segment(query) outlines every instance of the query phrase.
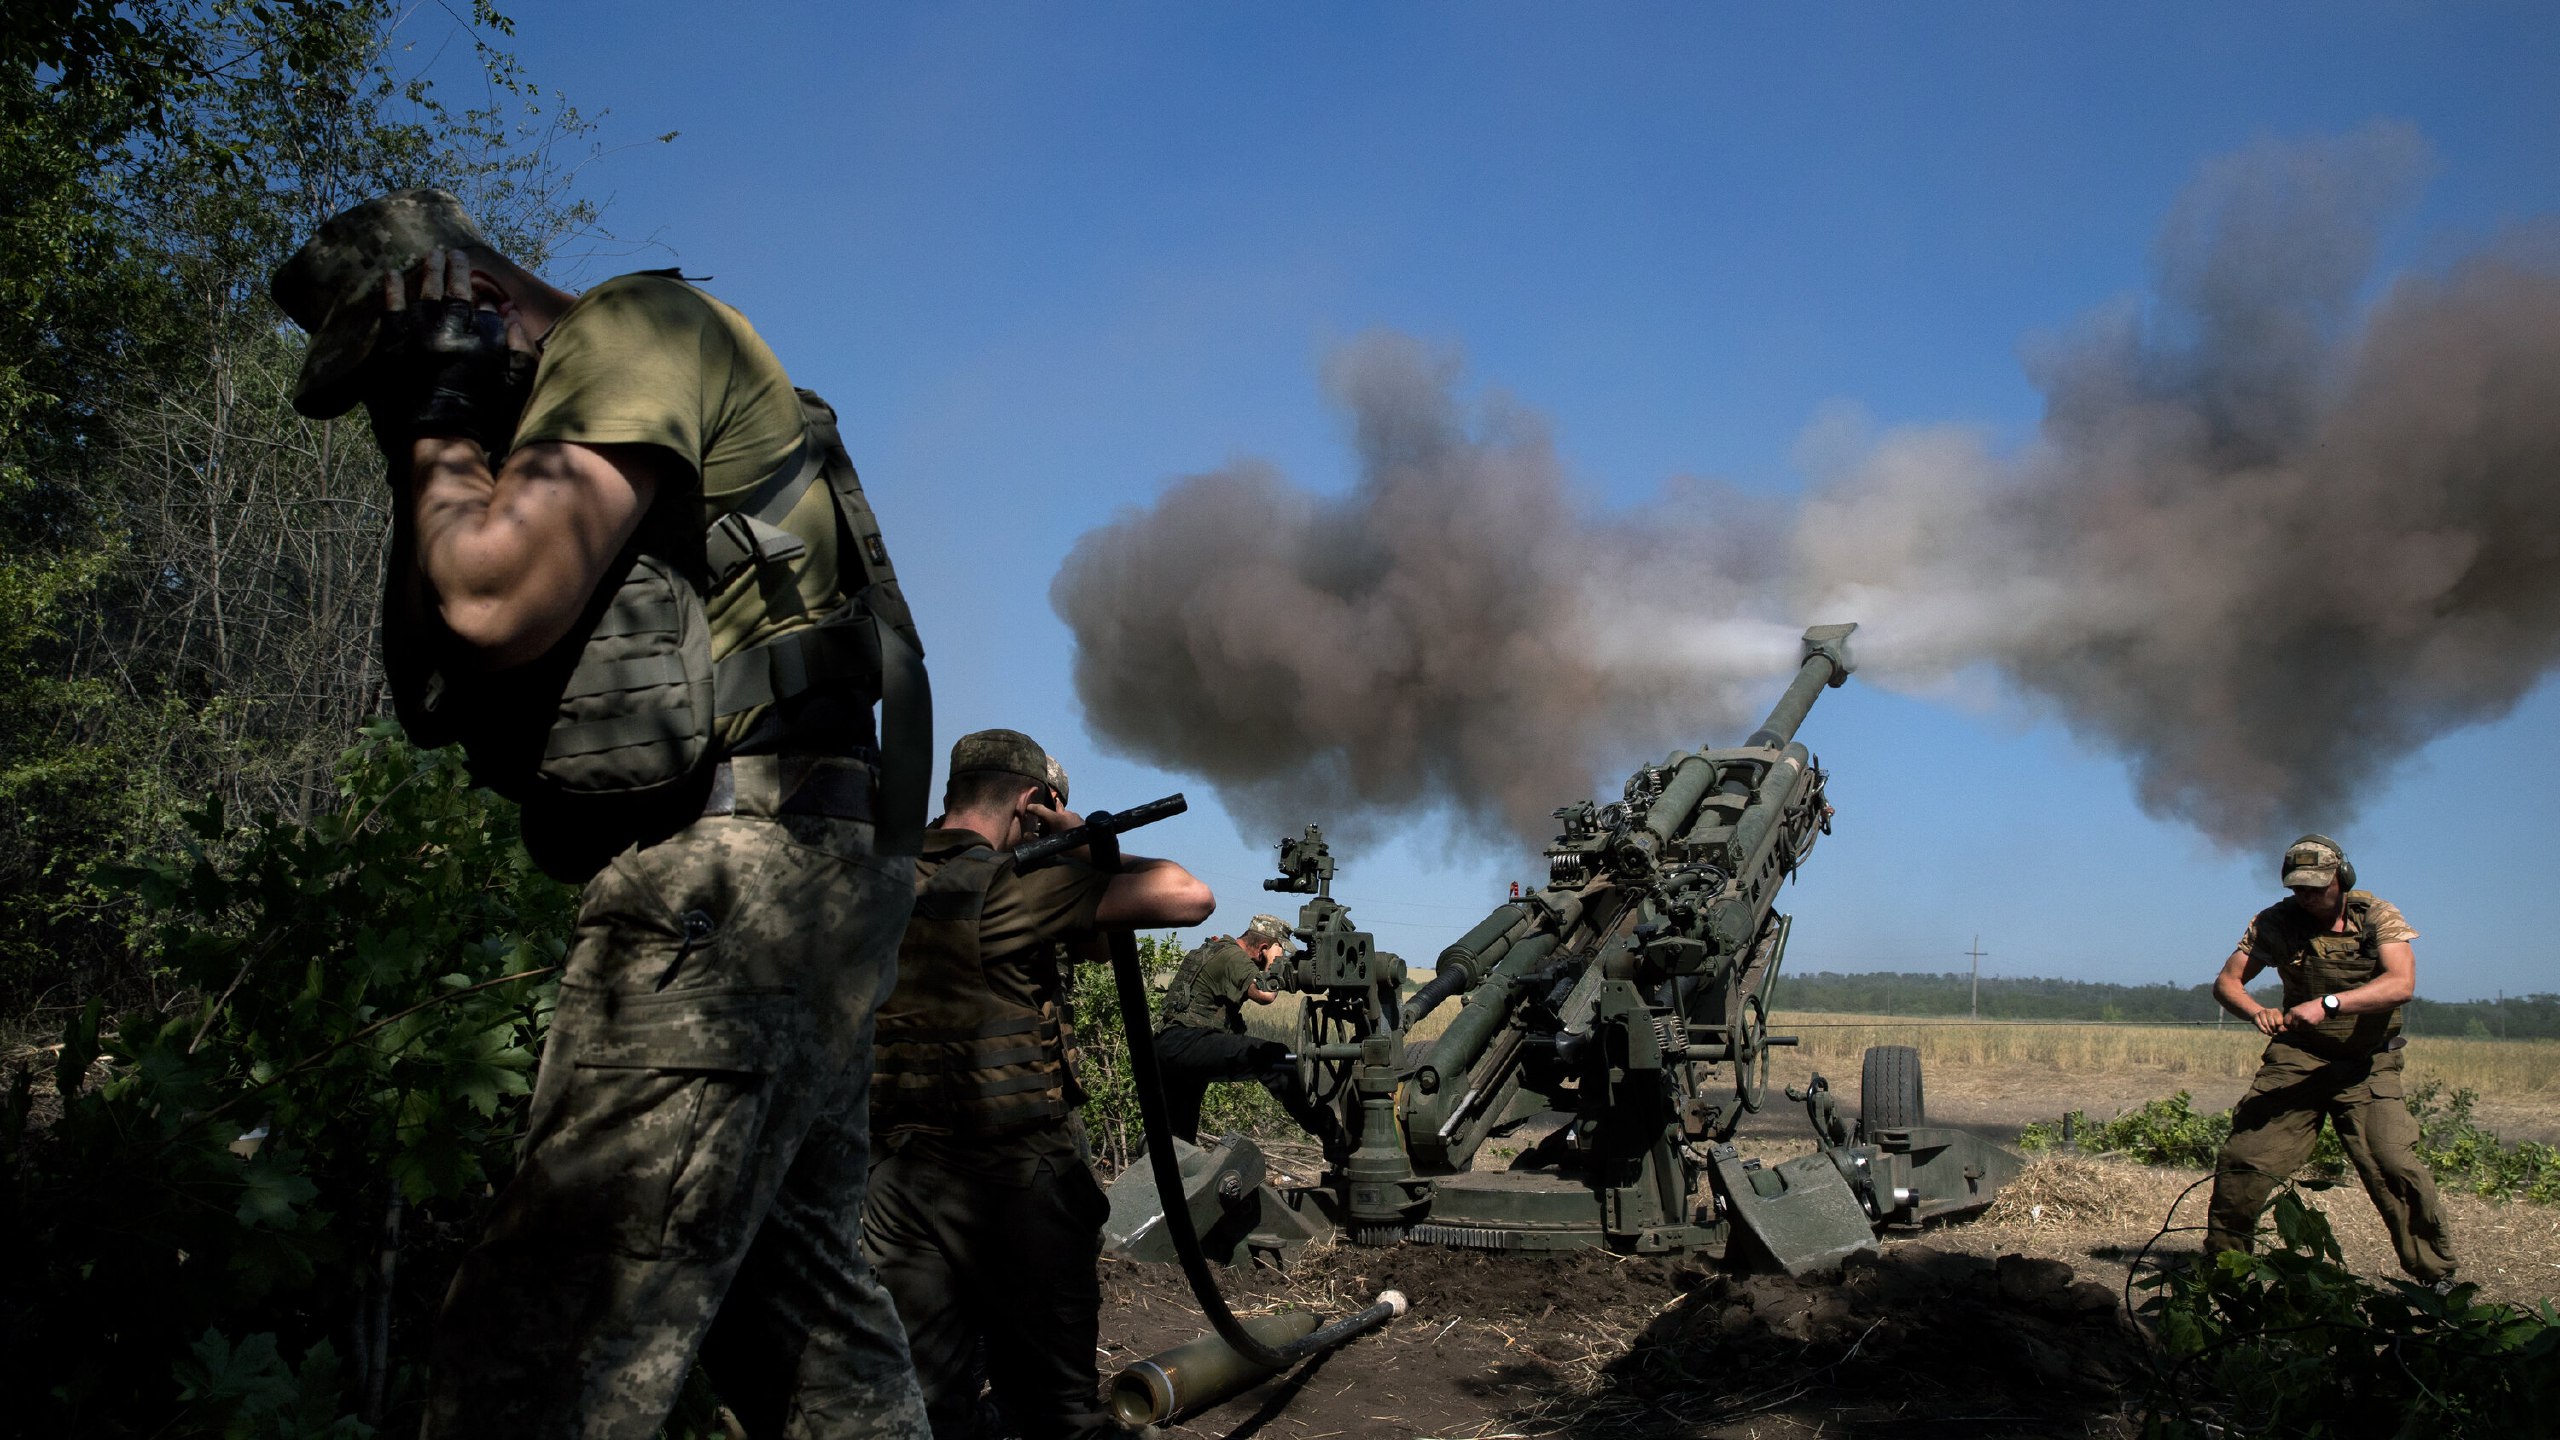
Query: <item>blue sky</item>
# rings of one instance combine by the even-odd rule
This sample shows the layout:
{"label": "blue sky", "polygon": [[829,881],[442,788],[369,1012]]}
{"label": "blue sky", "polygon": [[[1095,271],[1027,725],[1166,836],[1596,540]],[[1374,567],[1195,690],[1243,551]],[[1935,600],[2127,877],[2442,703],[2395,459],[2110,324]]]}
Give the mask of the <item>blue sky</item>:
{"label": "blue sky", "polygon": [[[2200,164],[2259,138],[2332,136],[2384,118],[2414,125],[2435,155],[2423,200],[2389,235],[2384,271],[2435,268],[2511,226],[2560,211],[2560,11],[2538,6],[2252,6],[808,5],[525,4],[515,43],[530,76],[604,118],[605,155],[581,175],[637,254],[592,256],[576,279],[677,262],[751,317],[797,378],[837,404],[930,643],[943,730],[1014,725],[1059,751],[1088,807],[1186,789],[1195,813],[1145,836],[1217,887],[1219,930],[1275,905],[1259,888],[1274,836],[1240,837],[1204,785],[1104,755],[1084,729],[1047,586],[1074,540],[1182,476],[1257,457],[1319,491],[1348,486],[1354,459],[1316,368],[1339,341],[1386,326],[1465,353],[1471,394],[1503,393],[1543,415],[1589,508],[1633,507],[1679,476],[1792,495],[1799,441],[1825,408],[1852,405],[1883,425],[1960,422],[2012,444],[2032,433],[2041,405],[2020,348],[2144,287],[2159,220]],[[2135,806],[2123,767],[1989,689],[1969,704],[1926,702],[1852,682],[1817,706],[1804,735],[1831,770],[1839,821],[1793,894],[1795,969],[1955,969],[1978,932],[1989,973],[2199,983],[2275,889],[2272,856],[2226,854]],[[2441,737],[2341,831],[2367,879],[2420,927],[2421,992],[2447,998],[2560,988],[2553,943],[2530,906],[2552,858],[2560,700],[2546,684],[2504,722]],[[1386,946],[1423,965],[1531,867],[1527,856],[1450,848],[1423,814],[1400,839],[1347,855],[1337,892]]]}

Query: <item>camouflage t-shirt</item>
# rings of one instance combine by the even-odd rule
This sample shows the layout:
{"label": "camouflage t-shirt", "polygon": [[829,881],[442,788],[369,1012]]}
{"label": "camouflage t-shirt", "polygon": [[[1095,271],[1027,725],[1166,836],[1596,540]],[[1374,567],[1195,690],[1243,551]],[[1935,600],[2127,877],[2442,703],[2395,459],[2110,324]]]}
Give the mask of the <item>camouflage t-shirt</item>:
{"label": "camouflage t-shirt", "polygon": [[1244,1034],[1246,1027],[1241,1010],[1249,988],[1258,987],[1261,969],[1234,939],[1218,936],[1185,958],[1167,995],[1162,1028],[1188,1027]]}
{"label": "camouflage t-shirt", "polygon": [[[739,312],[680,280],[636,273],[604,281],[581,296],[550,330],[516,444],[555,441],[590,445],[650,445],[669,453],[692,473],[684,495],[659,497],[652,516],[695,538],[796,453],[805,431],[801,405],[781,363]],[[780,525],[807,542],[808,551],[791,565],[797,595],[758,584],[737,584],[706,599],[714,657],[809,624],[836,602],[838,575],[835,506],[826,486],[814,484]],[[733,743],[763,716],[761,707],[724,718],[718,738]]]}
{"label": "camouflage t-shirt", "polygon": [[[1068,857],[1025,874],[1006,867],[988,888],[978,925],[980,956],[991,989],[1000,996],[1035,1008],[1051,1001],[1068,1008],[1059,959],[1087,957],[1100,903],[1111,877],[1080,858]],[[1011,1185],[1028,1185],[1043,1158],[1058,1166],[1085,1163],[1080,1126],[1072,1117],[1057,1124],[990,1138],[918,1133],[900,1138],[900,1147],[916,1146],[941,1165]],[[953,856],[990,842],[972,830],[939,827],[927,830],[916,869],[919,886]]]}

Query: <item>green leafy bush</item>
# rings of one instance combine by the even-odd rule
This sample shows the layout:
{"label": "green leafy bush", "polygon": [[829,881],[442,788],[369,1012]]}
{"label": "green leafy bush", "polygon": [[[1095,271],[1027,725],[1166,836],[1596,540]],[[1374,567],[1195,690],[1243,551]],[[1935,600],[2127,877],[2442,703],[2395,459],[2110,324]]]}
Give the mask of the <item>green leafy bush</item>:
{"label": "green leafy bush", "polygon": [[263,815],[235,828],[216,806],[191,814],[182,852],[99,875],[141,906],[139,943],[171,1001],[108,1021],[94,1001],[64,1034],[44,1117],[36,1116],[35,1076],[20,1070],[0,1122],[0,1317],[17,1340],[0,1351],[0,1384],[29,1430],[82,1435],[358,1435],[392,1418],[414,1390],[419,1348],[450,1271],[510,1158],[572,913],[572,892],[537,872],[517,841],[513,808],[469,786],[453,752],[419,752],[379,724],[340,761],[338,805],[306,825]]}
{"label": "green leafy bush", "polygon": [[[2530,1141],[2508,1143],[2473,1119],[2478,1092],[2465,1088],[2447,1094],[2440,1082],[2430,1081],[2411,1088],[2404,1102],[2421,1129],[2417,1152],[2442,1186],[2489,1198],[2560,1204],[2560,1146]],[[2231,1130],[2231,1112],[2197,1113],[2188,1092],[2182,1091],[2099,1123],[2088,1122],[2085,1112],[2072,1111],[2067,1124],[2084,1153],[2124,1156],[2146,1164],[2211,1168]],[[2315,1176],[2333,1180],[2346,1174],[2347,1160],[2333,1127],[2323,1124],[2306,1171]],[[2061,1145],[2065,1122],[2033,1122],[2022,1131],[2017,1146],[2030,1154]]]}
{"label": "green leafy bush", "polygon": [[[1082,1113],[1097,1161],[1114,1171],[1127,1167],[1143,1153],[1144,1131],[1128,1057],[1128,1042],[1110,966],[1094,962],[1076,967],[1072,983],[1072,1008],[1080,1057],[1078,1075],[1089,1096]],[[1212,1084],[1202,1107],[1202,1134],[1267,1134],[1290,1125],[1285,1112],[1259,1083],[1249,1082]],[[1140,967],[1152,980],[1177,968],[1185,954],[1172,935],[1138,937]],[[1163,989],[1152,982],[1148,988],[1150,1027],[1161,1012]]]}
{"label": "green leafy bush", "polygon": [[2224,1252],[2205,1264],[2162,1272],[2141,1282],[2154,1292],[2142,1307],[2163,1355],[2147,1406],[2146,1434],[2171,1440],[2210,1435],[2455,1437],[2547,1434],[2551,1415],[2560,1412],[2560,1313],[2549,1301],[2533,1310],[2476,1301],[2475,1287],[2462,1285],[2445,1294],[2402,1280],[2378,1288],[2347,1269],[2326,1218],[2287,1189],[2273,1205],[2279,1244],[2262,1254]]}
{"label": "green leafy bush", "polygon": [[2413,1088],[2405,1101],[2422,1128],[2418,1151],[2443,1188],[2464,1190],[2486,1198],[2520,1199],[2541,1204],[2560,1204],[2560,1146],[2530,1141],[2510,1144],[2477,1123],[2471,1114],[2479,1093],[2466,1087],[2446,1095],[2440,1083],[2431,1081]]}

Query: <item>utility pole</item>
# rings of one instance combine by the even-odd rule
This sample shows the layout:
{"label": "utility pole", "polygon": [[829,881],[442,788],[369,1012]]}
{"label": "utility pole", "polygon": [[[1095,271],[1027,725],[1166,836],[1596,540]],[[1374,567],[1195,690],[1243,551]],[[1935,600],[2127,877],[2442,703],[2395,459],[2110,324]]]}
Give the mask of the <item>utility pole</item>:
{"label": "utility pole", "polygon": [[1973,948],[1965,953],[1971,956],[1973,961],[1971,995],[1971,1018],[1977,1022],[1979,1018],[1979,961],[1988,954],[1979,950],[1979,937],[1978,932],[1973,941]]}

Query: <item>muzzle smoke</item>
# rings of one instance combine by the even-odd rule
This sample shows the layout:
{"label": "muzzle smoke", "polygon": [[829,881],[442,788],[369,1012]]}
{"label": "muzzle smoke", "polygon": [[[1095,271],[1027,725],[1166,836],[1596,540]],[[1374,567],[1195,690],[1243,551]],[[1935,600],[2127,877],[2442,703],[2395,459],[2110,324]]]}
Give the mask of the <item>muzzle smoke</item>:
{"label": "muzzle smoke", "polygon": [[2560,656],[2560,249],[2547,232],[2513,238],[2431,275],[2398,277],[2369,302],[2379,231],[2414,195],[2425,149],[2405,128],[2377,127],[2339,141],[2259,145],[2209,165],[2163,226],[2151,304],[2104,309],[2029,358],[2048,408],[2036,439],[2008,456],[1953,426],[1809,448],[1847,457],[1820,467],[1794,516],[1694,485],[1623,518],[1583,515],[1535,418],[1497,403],[1470,429],[1452,395],[1456,366],[1399,337],[1369,337],[1335,359],[1327,379],[1355,425],[1361,478],[1347,497],[1318,498],[1258,465],[1198,476],[1077,545],[1052,590],[1078,641],[1077,681],[1095,732],[1109,744],[1207,780],[1255,827],[1444,806],[1493,834],[1543,841],[1550,810],[1641,753],[1731,735],[1788,665],[1801,622],[1858,619],[1863,681],[1938,693],[1996,681],[2130,764],[2144,805],[2231,845],[2344,824],[2395,758],[2449,730],[2504,715]]}

